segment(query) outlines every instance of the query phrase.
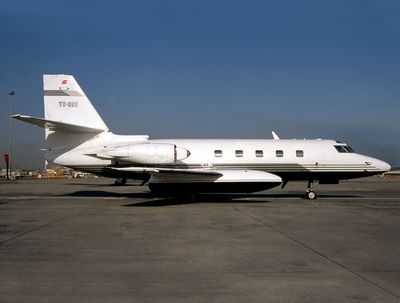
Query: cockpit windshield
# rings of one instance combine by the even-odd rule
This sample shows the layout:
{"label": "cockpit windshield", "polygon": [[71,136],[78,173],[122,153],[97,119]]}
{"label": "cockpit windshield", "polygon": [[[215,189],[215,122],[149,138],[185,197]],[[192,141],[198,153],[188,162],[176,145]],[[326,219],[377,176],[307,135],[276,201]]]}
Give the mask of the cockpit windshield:
{"label": "cockpit windshield", "polygon": [[340,153],[354,153],[354,151],[350,146],[346,145],[334,145],[335,149]]}

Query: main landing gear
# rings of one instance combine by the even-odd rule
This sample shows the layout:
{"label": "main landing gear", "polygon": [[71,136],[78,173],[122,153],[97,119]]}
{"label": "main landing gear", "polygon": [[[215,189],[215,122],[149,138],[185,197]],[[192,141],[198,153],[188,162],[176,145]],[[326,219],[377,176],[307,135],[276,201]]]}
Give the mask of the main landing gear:
{"label": "main landing gear", "polygon": [[127,180],[126,178],[117,178],[114,183],[114,185],[118,186],[122,186],[126,184]]}
{"label": "main landing gear", "polygon": [[311,180],[308,183],[308,185],[306,193],[306,199],[314,200],[317,197],[315,192],[313,190],[313,182],[315,181]]}

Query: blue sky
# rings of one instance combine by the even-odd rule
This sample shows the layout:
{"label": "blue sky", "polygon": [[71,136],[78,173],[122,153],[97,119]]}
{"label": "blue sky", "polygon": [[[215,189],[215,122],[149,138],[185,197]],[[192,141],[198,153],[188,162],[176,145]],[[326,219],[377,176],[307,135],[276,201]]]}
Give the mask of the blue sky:
{"label": "blue sky", "polygon": [[[359,0],[311,1],[150,1],[111,1],[3,0],[0,9],[0,148],[3,154],[7,147],[8,133],[7,111],[8,107],[7,91],[13,88],[17,93],[14,97],[14,112],[43,116],[42,73],[73,74],[92,101],[107,124],[115,133],[130,134],[149,134],[154,138],[269,138],[273,129],[283,138],[332,138],[346,141],[360,152],[381,158],[397,166],[400,162],[400,2]],[[41,167],[43,162],[39,150],[43,142],[43,130],[20,122],[14,121],[15,165],[22,167]]]}

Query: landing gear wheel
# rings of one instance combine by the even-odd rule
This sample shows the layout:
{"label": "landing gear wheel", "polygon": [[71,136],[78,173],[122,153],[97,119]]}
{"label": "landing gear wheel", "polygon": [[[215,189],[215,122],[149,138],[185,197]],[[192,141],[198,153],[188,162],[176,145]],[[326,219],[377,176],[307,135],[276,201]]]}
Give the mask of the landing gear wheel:
{"label": "landing gear wheel", "polygon": [[316,199],[316,194],[313,190],[313,185],[314,181],[313,180],[309,180],[308,183],[306,194],[306,199],[308,199],[312,200]]}
{"label": "landing gear wheel", "polygon": [[312,200],[316,199],[316,193],[313,191],[308,191],[306,194],[306,198]]}
{"label": "landing gear wheel", "polygon": [[122,186],[126,184],[127,181],[126,178],[117,178],[114,183],[114,185],[118,186]]}

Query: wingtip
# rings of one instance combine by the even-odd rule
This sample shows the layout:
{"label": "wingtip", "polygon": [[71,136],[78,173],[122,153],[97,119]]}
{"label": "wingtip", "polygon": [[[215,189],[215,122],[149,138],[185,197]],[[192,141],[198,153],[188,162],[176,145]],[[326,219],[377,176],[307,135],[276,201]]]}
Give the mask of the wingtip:
{"label": "wingtip", "polygon": [[9,117],[17,119],[23,117],[29,117],[21,114],[14,114]]}

